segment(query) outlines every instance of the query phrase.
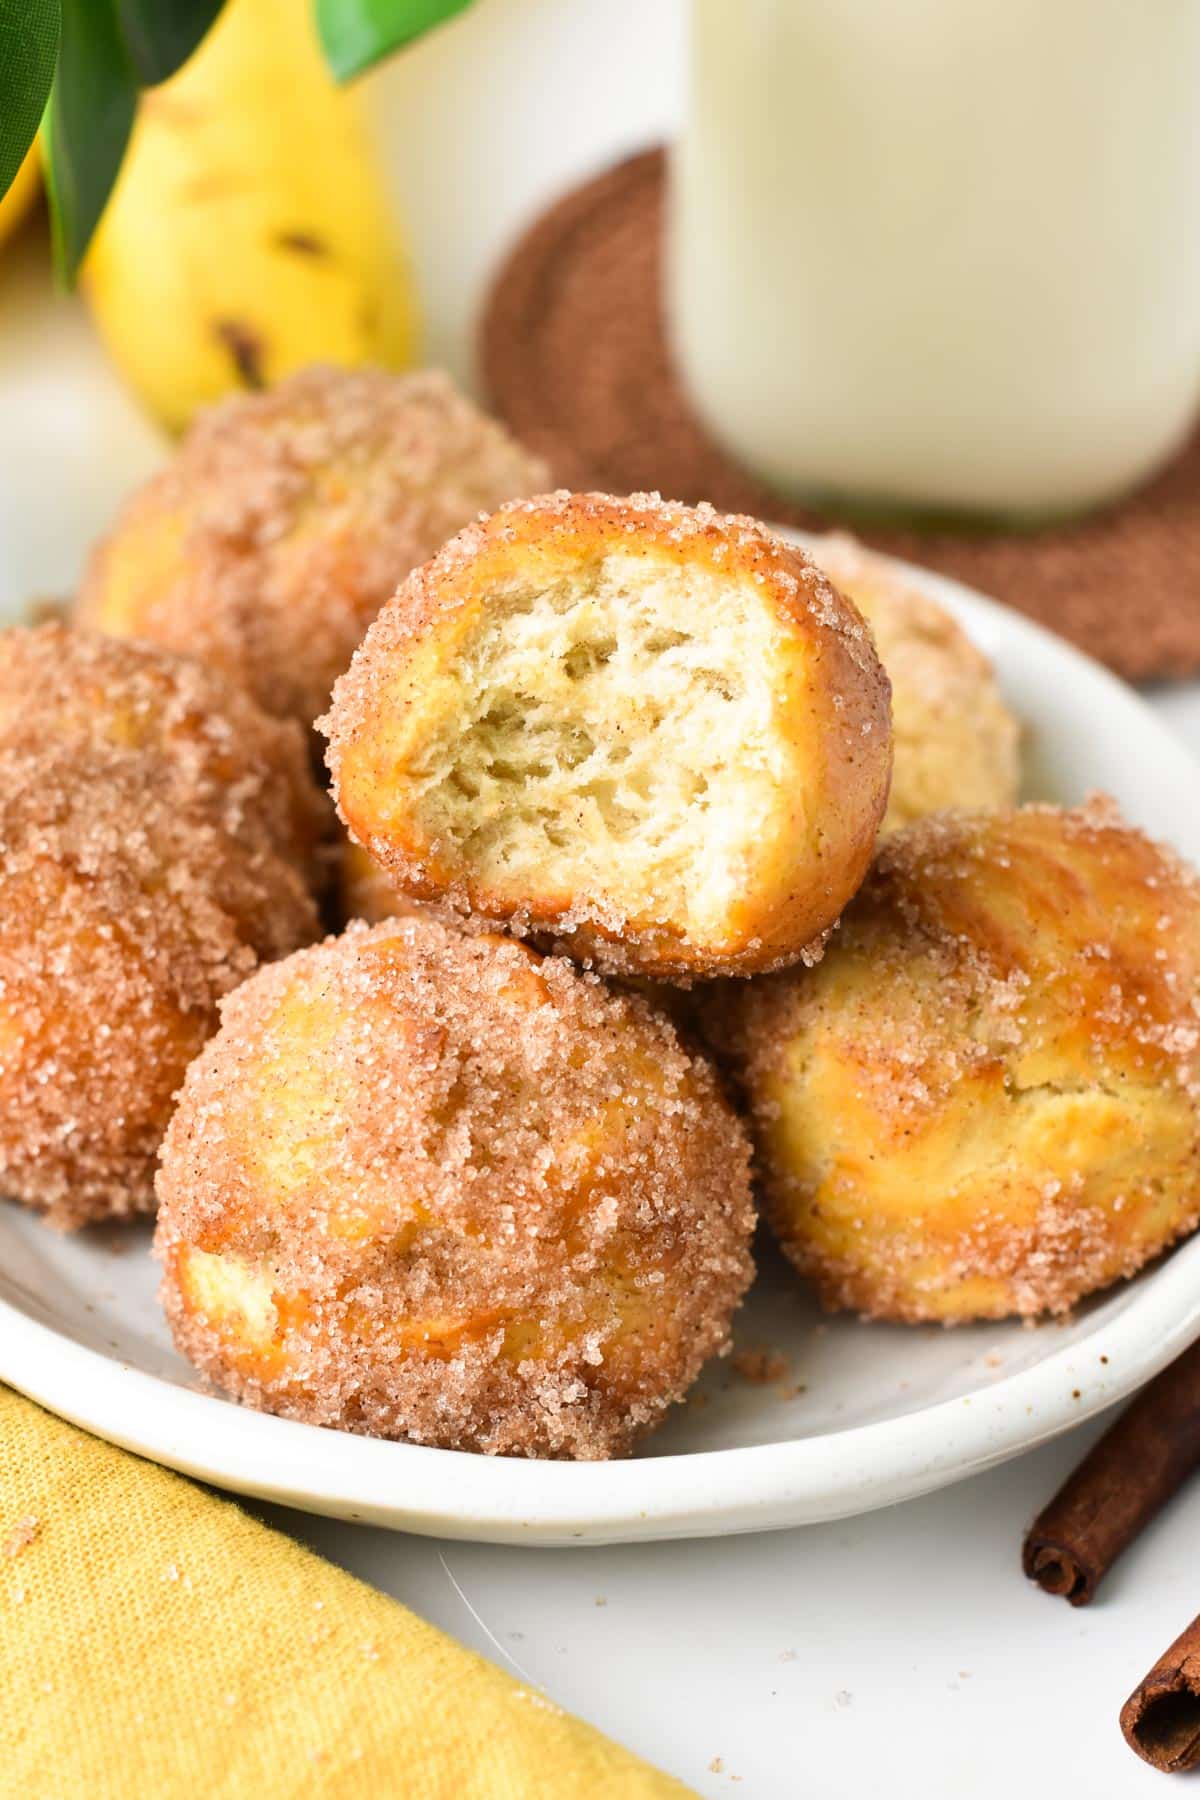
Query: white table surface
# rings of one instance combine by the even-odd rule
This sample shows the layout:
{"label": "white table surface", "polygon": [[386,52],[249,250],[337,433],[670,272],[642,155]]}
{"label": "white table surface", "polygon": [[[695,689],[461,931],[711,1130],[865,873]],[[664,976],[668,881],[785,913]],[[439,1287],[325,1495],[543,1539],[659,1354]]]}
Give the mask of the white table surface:
{"label": "white table surface", "polygon": [[[754,1800],[859,1800],[872,1792],[897,1800],[998,1800],[1073,1790],[1097,1800],[1163,1792],[1163,1782],[1123,1748],[1115,1717],[1129,1689],[1200,1605],[1193,1546],[1200,1526],[1200,1489],[1182,1495],[1121,1563],[1091,1610],[1076,1611],[1025,1584],[1017,1565],[1021,1530],[1100,1428],[1096,1423],[997,1471],[921,1501],[827,1527],[721,1541],[562,1552],[498,1549],[407,1538],[276,1510],[265,1516],[712,1797],[733,1793]],[[388,70],[375,89],[425,291],[430,352],[468,378],[472,322],[482,279],[523,216],[578,175],[668,130],[676,108],[680,7],[672,0],[488,0]],[[37,233],[0,260],[0,598],[70,589],[83,548],[124,492],[161,456],[161,444],[105,367],[77,302],[51,296]],[[1155,694],[1155,703],[1200,752],[1200,683]]]}

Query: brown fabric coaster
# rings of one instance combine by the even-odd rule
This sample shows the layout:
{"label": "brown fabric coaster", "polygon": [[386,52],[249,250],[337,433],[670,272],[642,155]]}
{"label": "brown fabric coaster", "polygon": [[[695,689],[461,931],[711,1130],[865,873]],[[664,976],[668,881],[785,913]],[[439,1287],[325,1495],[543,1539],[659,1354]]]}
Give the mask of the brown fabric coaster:
{"label": "brown fabric coaster", "polygon": [[[547,458],[559,483],[617,492],[658,489],[667,496],[815,529],[832,522],[777,498],[718,448],[692,413],[669,360],[660,297],[664,155],[657,149],[634,157],[571,192],[542,216],[519,241],[496,278],[482,325],[482,368],[494,407],[520,437]],[[1022,610],[1132,679],[1186,676],[1200,671],[1200,433],[1161,475],[1131,498],[1082,520],[1027,534],[925,534],[895,529],[855,528],[870,544],[953,575]]]}

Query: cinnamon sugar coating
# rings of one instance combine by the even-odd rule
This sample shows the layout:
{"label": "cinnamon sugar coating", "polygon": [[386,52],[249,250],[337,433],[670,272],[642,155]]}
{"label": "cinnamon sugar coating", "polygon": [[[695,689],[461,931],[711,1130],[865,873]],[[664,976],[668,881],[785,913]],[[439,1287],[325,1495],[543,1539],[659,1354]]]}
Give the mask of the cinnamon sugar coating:
{"label": "cinnamon sugar coating", "polygon": [[319,847],[333,829],[332,808],[313,778],[305,733],[294,722],[269,717],[235,684],[199,662],[146,643],[127,642],[50,622],[0,631],[0,744],[36,749],[54,744],[146,754],[169,766],[169,778],[190,806],[198,807],[233,838],[272,849],[292,861],[314,886],[320,883]]}
{"label": "cinnamon sugar coating", "polygon": [[[471,933],[492,931],[493,927],[486,920],[456,912],[452,907],[416,900],[397,890],[385,873],[361,847],[348,839],[340,847],[338,866],[337,915],[342,925],[356,919],[370,924],[405,916],[432,916],[457,929]],[[615,981],[617,987],[639,995],[658,1011],[666,1014],[687,1041],[696,1038],[691,989],[632,975]]]}
{"label": "cinnamon sugar coating", "polygon": [[886,839],[868,883],[846,914],[819,968],[724,994],[708,1027],[746,1092],[770,1218],[785,1251],[828,1305],[886,1319],[959,1321],[1067,1311],[1086,1295],[1134,1272],[1200,1220],[1200,884],[1173,854],[1123,823],[1111,805],[1097,801],[1073,812],[1038,806],[1000,814],[943,814]]}
{"label": "cinnamon sugar coating", "polygon": [[157,1249],[164,1265],[163,1300],[180,1350],[217,1383],[251,1405],[321,1425],[486,1453],[594,1459],[623,1453],[683,1394],[706,1358],[728,1346],[730,1318],[751,1278],[749,1144],[703,1059],[683,1051],[670,1026],[639,1002],[510,939],[468,935],[425,916],[348,930],[255,976],[223,1003],[221,1030],[191,1067],[162,1151]]}
{"label": "cinnamon sugar coating", "polygon": [[398,891],[379,866],[359,845],[347,840],[341,844],[338,862],[338,915],[343,922],[358,920],[373,924],[392,918],[419,914],[430,910],[426,903],[412,899]]}
{"label": "cinnamon sugar coating", "polygon": [[887,682],[862,619],[804,554],[754,521],[640,496],[562,493],[512,503],[467,528],[406,580],[369,630],[322,721],[339,809],[351,833],[401,891],[505,923],[613,973],[671,980],[765,970],[819,954],[820,941],[864,876],[886,802],[891,756]]}
{"label": "cinnamon sugar coating", "polygon": [[79,621],[115,636],[148,638],[212,663],[246,687],[266,711],[311,724],[370,621],[403,577],[479,511],[544,485],[544,467],[435,371],[408,374],[312,367],[261,393],[231,397],[201,416],[170,463],[132,497],[90,559],[78,602]]}
{"label": "cinnamon sugar coating", "polygon": [[296,866],[262,842],[242,841],[216,823],[209,808],[170,779],[169,759],[80,741],[57,743],[51,730],[42,746],[0,744],[0,1193],[42,1210],[61,1228],[148,1210],[152,1204],[155,1154],[184,1070],[216,1025],[216,1002],[266,958],[285,954],[316,935],[316,907]]}

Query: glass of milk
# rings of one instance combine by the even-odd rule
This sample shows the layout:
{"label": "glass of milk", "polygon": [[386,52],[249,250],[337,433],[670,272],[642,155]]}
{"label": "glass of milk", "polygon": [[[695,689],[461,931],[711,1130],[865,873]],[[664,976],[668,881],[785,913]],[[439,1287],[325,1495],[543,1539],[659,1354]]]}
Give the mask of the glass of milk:
{"label": "glass of milk", "polygon": [[692,0],[687,115],[672,167],[668,295],[675,353],[694,402],[715,436],[786,495],[871,509],[1037,519],[1083,510],[1133,487],[1173,453],[1189,430],[1200,400],[1200,0]]}

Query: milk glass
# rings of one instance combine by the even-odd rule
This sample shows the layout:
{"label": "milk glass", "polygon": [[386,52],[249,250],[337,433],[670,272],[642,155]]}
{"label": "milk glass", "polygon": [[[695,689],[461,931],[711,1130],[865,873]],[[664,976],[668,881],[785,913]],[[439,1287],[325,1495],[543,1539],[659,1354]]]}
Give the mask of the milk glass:
{"label": "milk glass", "polygon": [[692,0],[687,113],[672,167],[668,297],[675,355],[696,406],[717,437],[754,470],[790,496],[911,512],[1040,517],[1084,510],[1141,482],[1186,436],[1200,398],[1200,0]]}

